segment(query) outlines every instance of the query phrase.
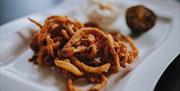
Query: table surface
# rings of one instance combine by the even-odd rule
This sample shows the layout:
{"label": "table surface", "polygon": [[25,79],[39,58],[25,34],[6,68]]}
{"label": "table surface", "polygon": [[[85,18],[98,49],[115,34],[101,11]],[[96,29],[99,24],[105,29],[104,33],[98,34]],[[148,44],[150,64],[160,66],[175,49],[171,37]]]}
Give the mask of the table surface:
{"label": "table surface", "polygon": [[180,91],[180,53],[169,66],[163,74],[157,84],[154,91]]}

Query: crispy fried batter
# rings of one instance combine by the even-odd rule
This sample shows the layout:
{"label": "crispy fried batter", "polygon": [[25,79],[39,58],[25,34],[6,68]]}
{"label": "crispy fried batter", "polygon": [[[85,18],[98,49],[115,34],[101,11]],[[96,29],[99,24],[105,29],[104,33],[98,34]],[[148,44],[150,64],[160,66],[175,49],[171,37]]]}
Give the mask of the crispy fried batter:
{"label": "crispy fried batter", "polygon": [[[77,20],[71,19],[66,16],[51,16],[46,19],[44,26],[34,20],[29,18],[29,20],[36,24],[41,29],[32,39],[30,43],[30,47],[34,52],[34,56],[30,60],[31,62],[36,63],[40,65],[50,65],[50,67],[53,67],[61,74],[68,79],[66,87],[68,91],[83,91],[79,88],[73,84],[73,80],[80,78],[85,78],[88,82],[96,84],[87,90],[90,91],[98,91],[104,87],[107,83],[107,79],[105,75],[109,74],[110,75],[114,73],[119,71],[120,67],[126,67],[126,64],[132,63],[135,58],[136,58],[138,54],[138,50],[130,37],[123,35],[119,33],[106,33],[94,27],[84,27],[84,25]],[[130,51],[125,43],[128,43],[131,48]]]}

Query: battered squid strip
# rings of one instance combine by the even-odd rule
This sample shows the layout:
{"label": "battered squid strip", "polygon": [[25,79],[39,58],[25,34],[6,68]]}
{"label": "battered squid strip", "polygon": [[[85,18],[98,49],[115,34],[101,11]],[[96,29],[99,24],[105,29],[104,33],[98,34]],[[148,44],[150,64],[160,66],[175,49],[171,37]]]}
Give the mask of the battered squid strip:
{"label": "battered squid strip", "polygon": [[70,60],[67,59],[65,60],[69,60],[67,61],[57,60],[54,61],[56,66],[60,67],[70,72],[71,72],[77,76],[81,76],[85,73],[82,72],[75,66],[69,62],[68,62]]}
{"label": "battered squid strip", "polygon": [[68,31],[67,31],[70,36],[73,36],[75,32],[72,27],[72,25],[67,25],[67,27],[66,27]]}
{"label": "battered squid strip", "polygon": [[37,60],[38,64],[41,64],[39,65],[43,64],[43,59],[44,49],[46,48],[42,47],[41,47],[39,52],[37,54]]}
{"label": "battered squid strip", "polygon": [[89,55],[87,56],[90,56],[88,57],[92,59],[93,57],[94,59],[97,54],[97,46],[95,45],[91,45],[90,48],[91,49]]}
{"label": "battered squid strip", "polygon": [[114,42],[113,38],[109,33],[107,36],[107,40],[109,45],[111,49],[112,50],[110,50],[112,54],[114,57],[115,64],[116,68],[115,66],[116,69],[114,69],[114,73],[115,72],[119,71],[120,67],[119,58],[117,54],[114,49],[115,45],[114,47]]}
{"label": "battered squid strip", "polygon": [[61,30],[63,37],[67,40],[71,39],[69,38],[71,37],[67,34],[66,30]]}
{"label": "battered squid strip", "polygon": [[48,54],[52,56],[54,56],[53,47],[54,42],[53,41],[50,37],[51,36],[46,36],[46,44],[47,42],[46,49]]}
{"label": "battered squid strip", "polygon": [[79,62],[81,61],[77,59],[79,58],[73,57],[69,58],[71,59],[73,64],[79,68],[84,70],[86,72],[93,73],[100,74],[104,72],[108,72],[108,71],[110,67],[110,63],[107,63],[101,66],[96,67],[92,67],[87,65],[82,62]]}
{"label": "battered squid strip", "polygon": [[41,25],[41,24],[34,20],[28,17],[29,20],[35,24],[40,28],[44,27]]}

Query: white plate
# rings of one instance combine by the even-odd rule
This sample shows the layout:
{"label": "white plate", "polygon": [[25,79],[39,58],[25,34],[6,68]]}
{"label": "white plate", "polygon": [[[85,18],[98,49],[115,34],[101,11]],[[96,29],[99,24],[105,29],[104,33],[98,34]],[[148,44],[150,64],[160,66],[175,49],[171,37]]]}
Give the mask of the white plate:
{"label": "white plate", "polygon": [[[152,91],[162,73],[171,62],[178,54],[180,51],[180,22],[177,20],[180,20],[180,14],[176,12],[180,9],[179,4],[172,2],[164,3],[166,2],[160,3],[152,1],[144,2],[137,2],[129,0],[123,1],[123,0],[116,3],[120,5],[122,4],[125,6],[122,8],[126,8],[129,6],[136,4],[143,4],[147,6],[157,13],[161,17],[166,17],[170,19],[169,21],[164,21],[159,18],[154,28],[150,30],[150,31],[135,39],[134,40],[138,48],[140,53],[138,57],[133,64],[129,65],[126,69],[123,69],[118,73],[110,77],[107,86],[104,90],[107,91]],[[26,17],[13,21],[0,27],[0,63],[1,91],[65,91],[65,80],[61,76],[61,75],[53,71],[47,67],[38,67],[27,61],[32,55],[32,51],[29,49],[28,44],[31,34],[30,29],[37,29],[37,27],[26,19],[28,18]],[[83,22],[87,20],[81,11],[86,6],[85,1],[79,1],[81,0],[73,1],[69,0],[54,8],[49,11],[27,16],[40,21],[42,24],[45,18],[51,15],[66,15],[77,18]],[[120,16],[117,26],[119,23],[119,30],[124,30],[120,32],[129,31],[125,23],[124,16]],[[171,5],[171,7],[166,7],[163,5]]]}

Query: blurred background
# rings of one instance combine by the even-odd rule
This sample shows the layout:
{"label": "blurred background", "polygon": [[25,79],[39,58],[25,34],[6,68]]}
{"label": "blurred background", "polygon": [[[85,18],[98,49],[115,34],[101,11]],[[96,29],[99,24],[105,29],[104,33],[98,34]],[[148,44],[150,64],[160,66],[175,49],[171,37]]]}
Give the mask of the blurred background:
{"label": "blurred background", "polygon": [[[4,24],[8,22],[21,17],[24,16],[34,13],[41,11],[43,11],[49,9],[54,6],[55,6],[63,1],[64,0],[0,0],[0,25]],[[173,1],[171,0],[161,0],[164,1]],[[180,1],[180,0],[177,0],[179,1]]]}
{"label": "blurred background", "polygon": [[43,11],[49,9],[54,6],[62,2],[62,0],[0,0],[0,25],[1,25],[8,22],[21,17],[27,15],[41,11]]}

